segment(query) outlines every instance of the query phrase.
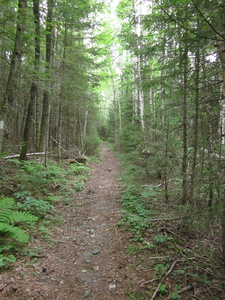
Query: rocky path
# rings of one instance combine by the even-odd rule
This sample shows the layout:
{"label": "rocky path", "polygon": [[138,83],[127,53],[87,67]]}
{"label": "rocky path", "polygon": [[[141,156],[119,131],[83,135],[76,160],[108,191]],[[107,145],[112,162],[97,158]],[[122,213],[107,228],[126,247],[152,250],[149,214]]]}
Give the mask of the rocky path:
{"label": "rocky path", "polygon": [[124,253],[124,246],[126,239],[123,232],[118,228],[117,223],[120,217],[120,207],[117,201],[121,195],[121,189],[118,177],[120,173],[118,159],[115,154],[103,144],[102,147],[102,161],[99,163],[94,163],[91,167],[92,176],[86,183],[83,191],[74,195],[74,205],[66,206],[63,203],[59,208],[60,218],[64,218],[64,222],[56,227],[54,231],[50,233],[50,238],[46,239],[46,243],[37,244],[40,250],[36,261],[26,261],[27,257],[17,265],[15,271],[12,273],[1,275],[0,295],[0,299],[25,300],[23,299],[72,300],[88,299],[103,300],[111,299],[120,300],[127,299],[125,294],[127,289],[126,270],[126,264],[127,258]]}

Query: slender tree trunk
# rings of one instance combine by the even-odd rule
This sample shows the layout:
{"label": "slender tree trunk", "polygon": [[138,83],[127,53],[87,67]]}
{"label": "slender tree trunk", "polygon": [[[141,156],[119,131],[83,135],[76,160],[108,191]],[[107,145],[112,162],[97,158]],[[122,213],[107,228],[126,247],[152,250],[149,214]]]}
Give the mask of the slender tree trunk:
{"label": "slender tree trunk", "polygon": [[[34,79],[31,86],[30,95],[27,114],[23,136],[23,143],[20,155],[20,160],[25,160],[28,148],[30,137],[30,128],[31,130],[33,112],[38,93],[38,86],[37,82],[34,77]],[[33,0],[33,11],[34,15],[35,31],[35,50],[34,71],[37,73],[39,70],[40,56],[40,21],[39,4],[39,0]]]}
{"label": "slender tree trunk", "polygon": [[186,204],[187,203],[188,195],[188,130],[187,132],[188,127],[187,122],[188,118],[187,107],[187,82],[188,62],[188,48],[186,42],[183,57],[183,100],[182,104],[183,120],[182,124],[183,132],[183,148],[182,169],[182,204]]}
{"label": "slender tree trunk", "polygon": [[206,107],[208,119],[208,132],[207,137],[208,163],[208,168],[209,172],[208,177],[209,182],[208,187],[209,187],[208,200],[208,207],[211,208],[212,208],[213,200],[213,191],[214,181],[215,179],[213,173],[212,174],[214,167],[213,169],[213,164],[212,151],[213,153],[212,144],[212,123],[211,108],[210,101],[207,96],[206,101],[207,99],[207,102]]}
{"label": "slender tree trunk", "polygon": [[46,139],[47,133],[49,128],[48,127],[49,122],[48,121],[49,117],[50,99],[50,90],[51,86],[50,81],[49,83],[51,77],[50,73],[51,69],[51,62],[52,40],[52,34],[53,28],[52,24],[53,12],[53,8],[54,0],[48,0],[48,9],[46,23],[46,75],[46,79],[48,80],[43,96],[42,118],[41,122],[40,131],[39,147],[39,151],[44,151],[46,146],[47,148],[46,142],[48,142]]}
{"label": "slender tree trunk", "polygon": [[62,72],[62,79],[60,91],[59,106],[58,126],[58,157],[60,161],[62,157],[62,112],[63,108],[64,90],[65,72],[66,51],[67,39],[67,27],[65,23],[64,34],[64,43],[63,54],[62,69],[61,74]]}
{"label": "slender tree trunk", "polygon": [[168,156],[168,152],[169,136],[169,124],[167,124],[166,127],[166,133],[165,150],[165,158],[164,158],[166,162],[164,171],[164,181],[165,193],[165,197],[167,201],[169,199],[168,184],[168,158],[169,160]]}
{"label": "slender tree trunk", "polygon": [[193,157],[191,171],[191,176],[190,181],[191,183],[190,188],[190,192],[189,201],[194,204],[194,191],[195,181],[196,169],[197,159],[198,149],[199,129],[199,85],[200,65],[200,59],[199,50],[198,48],[196,52],[195,63],[195,111],[194,130],[194,134],[193,149],[194,149],[193,153]]}
{"label": "slender tree trunk", "polygon": [[27,0],[18,0],[18,11],[17,24],[14,48],[11,61],[9,74],[6,87],[5,93],[3,97],[3,100],[0,107],[0,153],[2,152],[2,148],[4,135],[4,131],[10,108],[13,104],[17,90],[17,85],[20,73],[21,61],[22,53],[24,44],[23,39],[24,28],[26,23],[26,18]]}
{"label": "slender tree trunk", "polygon": [[222,241],[223,257],[223,266],[225,270],[225,188],[221,194],[222,198],[222,209],[221,218],[222,234]]}

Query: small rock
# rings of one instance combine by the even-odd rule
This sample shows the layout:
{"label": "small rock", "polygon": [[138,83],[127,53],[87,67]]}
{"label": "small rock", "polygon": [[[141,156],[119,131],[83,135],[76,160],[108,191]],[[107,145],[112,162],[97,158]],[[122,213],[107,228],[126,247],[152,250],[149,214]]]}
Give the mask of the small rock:
{"label": "small rock", "polygon": [[87,263],[91,263],[93,261],[88,259],[84,261]]}
{"label": "small rock", "polygon": [[100,250],[97,248],[93,250],[92,254],[95,255],[99,254]]}
{"label": "small rock", "polygon": [[91,289],[89,290],[87,290],[84,294],[83,298],[87,298],[91,296]]}
{"label": "small rock", "polygon": [[36,263],[32,266],[34,266],[34,268],[36,268],[40,266],[40,263]]}
{"label": "small rock", "polygon": [[114,291],[116,289],[116,285],[112,283],[111,284],[110,283],[108,287],[109,291]]}

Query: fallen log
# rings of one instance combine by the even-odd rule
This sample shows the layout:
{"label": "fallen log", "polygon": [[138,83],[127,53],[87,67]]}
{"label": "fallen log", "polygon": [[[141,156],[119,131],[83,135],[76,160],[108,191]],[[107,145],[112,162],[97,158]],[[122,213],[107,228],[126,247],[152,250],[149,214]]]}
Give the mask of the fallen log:
{"label": "fallen log", "polygon": [[[44,156],[45,154],[45,152],[39,152],[35,153],[27,153],[26,156]],[[13,155],[4,157],[4,159],[8,159],[19,158],[20,156],[20,154],[15,154],[17,155]]]}

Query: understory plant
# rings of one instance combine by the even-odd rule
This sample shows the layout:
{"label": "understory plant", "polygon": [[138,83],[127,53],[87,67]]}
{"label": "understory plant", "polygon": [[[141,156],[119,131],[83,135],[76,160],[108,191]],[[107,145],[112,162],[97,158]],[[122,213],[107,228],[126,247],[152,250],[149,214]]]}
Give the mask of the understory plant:
{"label": "understory plant", "polygon": [[40,199],[38,200],[33,197],[32,197],[30,192],[25,191],[23,192],[18,192],[14,194],[14,197],[21,201],[16,203],[16,208],[21,211],[26,211],[31,213],[40,217],[44,217],[50,210],[55,210],[54,206],[49,203],[49,201],[42,200]]}
{"label": "understory plant", "polygon": [[152,187],[147,187],[140,189],[140,187],[134,185],[126,188],[123,193],[121,200],[123,209],[122,211],[123,215],[119,225],[129,228],[133,235],[133,240],[143,241],[144,234],[149,227],[150,223],[150,219],[154,216],[155,212],[154,203],[157,199],[156,195],[156,191]]}
{"label": "understory plant", "polygon": [[4,268],[8,266],[9,263],[14,263],[16,260],[15,256],[7,253],[15,248],[14,242],[24,243],[28,242],[29,238],[29,234],[22,227],[25,222],[28,226],[31,225],[38,220],[38,217],[33,215],[28,212],[21,212],[15,209],[15,200],[12,198],[4,198],[0,200],[0,240],[1,244],[0,249],[0,268]]}
{"label": "understory plant", "polygon": [[[144,276],[146,276],[146,270],[154,269],[154,274],[145,282],[161,282],[151,286],[150,290],[140,288],[139,292],[134,286],[135,293],[132,299],[183,299],[183,295],[190,298],[193,293],[193,287],[198,285],[200,290],[209,289],[210,293],[216,295],[213,299],[220,299],[221,291],[221,275],[219,271],[220,266],[211,262],[211,258],[215,261],[219,261],[221,257],[215,258],[218,253],[216,247],[209,244],[210,239],[204,238],[203,232],[199,226],[199,231],[193,229],[196,224],[196,215],[189,216],[187,206],[182,206],[179,204],[180,209],[178,210],[178,205],[175,196],[172,202],[166,195],[164,188],[166,183],[162,179],[154,180],[151,182],[141,182],[140,169],[133,165],[133,161],[128,162],[127,158],[131,154],[125,154],[120,156],[123,161],[125,173],[122,178],[126,187],[123,192],[120,200],[122,208],[122,217],[119,223],[121,227],[129,232],[129,241],[126,245],[126,250],[129,255],[135,256],[138,261],[133,268],[144,270]],[[170,187],[171,195],[174,188],[178,186],[177,181],[170,180]],[[202,215],[204,219],[207,213],[201,209],[201,213],[198,214],[198,220]],[[131,285],[129,293],[134,291]],[[130,174],[131,169],[135,174]]]}
{"label": "understory plant", "polygon": [[14,209],[15,205],[15,200],[12,198],[4,198],[0,200],[0,235],[7,235],[13,239],[14,239],[19,242],[23,243],[28,242],[29,238],[29,235],[25,230],[18,226],[18,224],[26,223],[31,225],[32,223],[37,221],[38,217],[29,213],[24,211],[22,212]]}
{"label": "understory plant", "polygon": [[[39,219],[38,232],[43,235],[44,221],[51,218],[44,218],[49,214],[55,210],[55,205],[60,201],[71,202],[73,198],[72,195],[77,191],[82,190],[85,182],[90,173],[88,166],[81,164],[70,164],[63,162],[59,164],[53,161],[49,161],[46,167],[42,163],[35,161],[25,161],[21,162],[15,159],[2,162],[0,170],[0,188],[1,192],[0,197],[0,268],[4,268],[16,261],[15,251],[21,251],[21,247],[29,241],[29,235],[26,230]],[[24,246],[22,248],[27,249]]]}

